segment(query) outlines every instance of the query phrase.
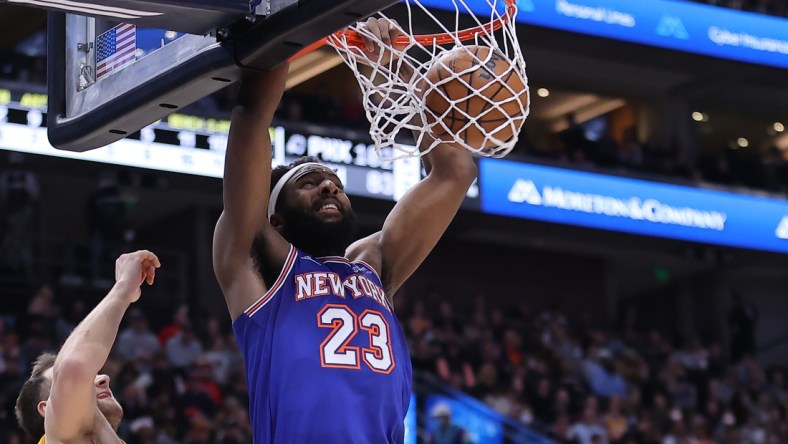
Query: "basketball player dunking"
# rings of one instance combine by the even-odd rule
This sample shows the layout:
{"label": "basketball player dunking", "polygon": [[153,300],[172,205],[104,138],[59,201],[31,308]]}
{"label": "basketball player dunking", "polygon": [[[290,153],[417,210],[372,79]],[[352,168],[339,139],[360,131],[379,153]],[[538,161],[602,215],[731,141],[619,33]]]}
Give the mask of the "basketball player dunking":
{"label": "basketball player dunking", "polygon": [[[332,170],[307,158],[271,171],[272,148],[268,130],[284,89],[288,68],[286,64],[269,73],[254,74],[243,79],[233,113],[224,173],[224,210],[217,224],[214,239],[214,268],[232,318],[235,335],[244,356],[255,444],[278,443],[402,443],[404,432],[404,419],[411,395],[411,365],[405,338],[393,311],[392,297],[429,254],[455,215],[478,171],[469,152],[439,145],[424,158],[429,174],[398,202],[386,219],[381,231],[353,243],[355,216],[342,184]],[[400,34],[388,22],[371,19],[365,25],[386,42]],[[379,50],[370,44],[366,50],[373,54]]]}
{"label": "basketball player dunking", "polygon": [[18,422],[28,435],[40,444],[84,444],[93,443],[108,444],[123,443],[116,433],[123,414],[122,409],[109,387],[109,377],[98,373],[105,363],[112,348],[122,318],[128,307],[141,296],[140,286],[145,282],[152,286],[155,276],[155,271],[160,265],[158,258],[150,251],[138,251],[134,253],[121,255],[116,262],[116,283],[106,296],[71,333],[57,355],[43,353],[36,361],[30,377],[24,384],[16,403],[16,414]]}

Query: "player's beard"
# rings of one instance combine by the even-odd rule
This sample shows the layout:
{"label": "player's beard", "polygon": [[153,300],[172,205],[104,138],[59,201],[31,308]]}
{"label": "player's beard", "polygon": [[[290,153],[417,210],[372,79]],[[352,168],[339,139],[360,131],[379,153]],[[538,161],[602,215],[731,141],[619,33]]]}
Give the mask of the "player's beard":
{"label": "player's beard", "polygon": [[284,238],[303,251],[316,257],[327,256],[344,256],[346,249],[354,239],[356,228],[356,216],[351,208],[340,210],[343,216],[340,220],[327,222],[319,219],[312,214],[285,204],[281,210],[284,221],[282,234]]}
{"label": "player's beard", "polygon": [[111,425],[113,429],[117,431],[123,416],[123,411],[121,406],[114,397],[107,397],[109,398],[99,399],[97,405],[99,410]]}

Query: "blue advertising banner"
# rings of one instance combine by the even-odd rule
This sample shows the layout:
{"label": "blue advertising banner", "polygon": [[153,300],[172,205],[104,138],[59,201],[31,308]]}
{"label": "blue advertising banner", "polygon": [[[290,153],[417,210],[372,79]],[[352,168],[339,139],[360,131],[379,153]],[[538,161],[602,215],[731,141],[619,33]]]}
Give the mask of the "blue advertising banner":
{"label": "blue advertising banner", "polygon": [[[518,22],[670,49],[734,60],[784,68],[788,68],[788,19],[774,17],[699,4],[686,1],[659,0],[518,0],[519,9]],[[420,0],[427,6],[454,10],[452,0]],[[466,0],[472,10],[481,12],[490,10],[486,0]]]}
{"label": "blue advertising banner", "polygon": [[417,425],[416,410],[417,403],[415,394],[412,393],[409,407],[407,411],[406,416],[404,422],[405,427],[404,440],[404,444],[417,444]]}
{"label": "blue advertising banner", "polygon": [[630,179],[494,159],[483,159],[480,164],[482,210],[487,213],[659,237],[760,250],[788,253],[788,201],[740,195],[732,193]]}

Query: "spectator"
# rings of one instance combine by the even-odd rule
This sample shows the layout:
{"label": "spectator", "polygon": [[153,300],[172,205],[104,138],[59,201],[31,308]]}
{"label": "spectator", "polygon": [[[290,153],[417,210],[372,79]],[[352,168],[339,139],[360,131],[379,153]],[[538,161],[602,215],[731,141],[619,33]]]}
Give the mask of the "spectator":
{"label": "spectator", "polygon": [[597,416],[596,406],[594,398],[589,398],[578,421],[574,423],[568,431],[567,438],[573,440],[580,444],[585,444],[608,443],[607,435],[605,429],[599,424],[601,422]]}
{"label": "spectator", "polygon": [[91,239],[91,276],[96,286],[105,286],[99,276],[110,275],[109,270],[100,269],[100,264],[111,263],[107,258],[116,256],[116,251],[126,242],[133,240],[134,233],[130,225],[130,206],[121,191],[119,178],[114,171],[106,171],[101,174],[97,183],[97,188],[88,199],[85,206],[88,229]]}
{"label": "spectator", "polygon": [[482,398],[487,394],[496,392],[498,389],[498,371],[494,365],[490,363],[484,363],[479,369],[477,373],[476,383],[471,392],[477,397]]}
{"label": "spectator", "polygon": [[39,319],[32,319],[27,326],[27,338],[21,347],[21,357],[26,371],[38,356],[45,352],[52,351],[56,349],[52,339],[53,335],[48,323]]}
{"label": "spectator", "polygon": [[439,309],[437,317],[434,319],[433,324],[437,330],[439,330],[445,339],[462,333],[463,329],[463,325],[454,315],[452,304],[445,300],[442,300],[439,305]]}
{"label": "spectator", "polygon": [[67,305],[66,310],[67,314],[64,316],[58,317],[55,323],[55,332],[58,343],[64,342],[68,336],[79,323],[86,316],[88,312],[85,302],[81,299],[76,299],[71,304]]}
{"label": "spectator", "polygon": [[0,271],[6,270],[14,274],[21,274],[30,282],[33,277],[33,261],[34,237],[36,233],[39,192],[39,185],[37,177],[34,173],[23,168],[24,154],[9,152],[9,169],[0,172],[0,225]]}
{"label": "spectator", "polygon": [[771,371],[770,375],[771,395],[774,401],[778,405],[783,406],[784,409],[788,410],[788,391],[786,390],[785,377],[785,372],[781,369],[775,369]]}
{"label": "spectator", "polygon": [[676,361],[671,361],[665,370],[662,375],[663,382],[670,396],[671,400],[675,406],[681,409],[688,409],[697,407],[697,388],[689,381],[686,370]]}
{"label": "spectator", "polygon": [[187,305],[179,305],[173,313],[173,318],[172,322],[161,329],[158,334],[159,341],[162,347],[165,347],[170,338],[171,338],[180,332],[183,327],[189,324],[189,309]]}
{"label": "spectator", "polygon": [[591,147],[592,143],[587,139],[584,128],[577,122],[575,113],[569,113],[565,115],[566,127],[560,134],[560,138],[563,144],[563,150],[571,160],[581,157],[588,160],[594,157]]}
{"label": "spectator", "polygon": [[739,293],[733,294],[733,302],[728,314],[728,320],[730,328],[731,342],[731,359],[736,362],[749,355],[755,352],[755,332],[758,319],[758,311],[754,304],[745,301]]}
{"label": "spectator", "polygon": [[766,430],[760,425],[755,417],[752,416],[747,419],[745,426],[741,428],[741,433],[743,441],[749,444],[766,444]]}
{"label": "spectator", "polygon": [[643,161],[643,148],[638,136],[637,127],[633,125],[624,130],[621,143],[619,146],[619,159],[622,164],[631,168],[638,169],[642,167]]}
{"label": "spectator", "polygon": [[193,411],[188,416],[188,422],[189,426],[186,432],[183,443],[188,444],[210,444],[213,436],[213,425],[210,419],[210,415],[207,415],[200,411]]}
{"label": "spectator", "polygon": [[195,382],[196,387],[203,392],[206,393],[217,408],[222,404],[223,398],[223,394],[219,384],[215,381],[213,369],[210,363],[199,357],[194,363],[190,371],[190,376]]}
{"label": "spectator", "polygon": [[180,397],[178,404],[178,414],[188,423],[189,419],[197,415],[208,417],[212,417],[217,410],[217,407],[210,395],[205,389],[198,372],[192,371],[188,371],[185,380],[185,391]]}
{"label": "spectator", "polygon": [[430,343],[427,339],[422,338],[417,340],[412,355],[411,353],[412,368],[415,370],[425,372],[434,372],[437,367],[435,354]]}
{"label": "spectator", "polygon": [[49,322],[54,322],[60,313],[60,309],[54,302],[54,292],[49,285],[45,285],[40,288],[33,297],[28,307],[28,315],[43,319]]}
{"label": "spectator", "polygon": [[156,337],[148,328],[147,320],[144,314],[140,309],[135,308],[128,311],[128,326],[121,331],[116,342],[116,352],[127,359],[144,359],[147,363],[151,360],[154,354],[160,350],[159,343]]}
{"label": "spectator", "polygon": [[463,444],[470,443],[467,434],[463,429],[452,423],[451,416],[451,409],[447,404],[439,403],[433,407],[430,416],[438,421],[438,424],[432,432],[427,440],[428,444]]}
{"label": "spectator", "polygon": [[456,388],[463,389],[471,389],[475,384],[475,380],[472,366],[463,356],[459,345],[456,341],[452,341],[447,344],[447,348],[445,353],[437,359],[436,366],[438,375],[446,382]]}
{"label": "spectator", "polygon": [[614,167],[619,165],[619,156],[621,149],[619,142],[616,139],[610,126],[607,126],[604,132],[596,143],[596,160],[599,165],[605,167]]}
{"label": "spectator", "polygon": [[546,377],[540,377],[536,383],[536,387],[532,394],[529,397],[531,407],[532,406],[534,415],[547,423],[552,423],[555,419],[553,405],[553,396],[552,385],[550,379]]}
{"label": "spectator", "polygon": [[603,348],[598,351],[595,357],[587,357],[584,363],[586,378],[593,392],[597,395],[605,397],[618,396],[626,396],[627,392],[626,384],[622,377],[616,372],[615,365],[609,350]]}
{"label": "spectator", "polygon": [[203,349],[191,325],[187,324],[182,326],[180,331],[168,340],[165,348],[169,359],[173,366],[178,369],[184,369],[192,364],[202,355]]}
{"label": "spectator", "polygon": [[603,418],[603,423],[605,427],[607,435],[612,442],[617,442],[622,439],[628,430],[629,426],[627,418],[622,415],[621,410],[621,398],[614,396],[609,399],[608,409]]}
{"label": "spectator", "polygon": [[216,419],[217,438],[217,442],[221,444],[245,444],[252,441],[252,430],[249,421],[248,410],[244,407],[239,399],[231,396],[225,399],[223,406]]}
{"label": "spectator", "polygon": [[232,353],[227,346],[224,336],[215,336],[209,339],[209,346],[207,350],[201,358],[204,361],[209,365],[213,374],[213,379],[221,385],[224,385],[227,381],[232,364]]}
{"label": "spectator", "polygon": [[426,315],[426,309],[424,303],[421,301],[417,301],[414,305],[412,314],[408,322],[408,328],[409,328],[411,337],[416,338],[420,338],[428,333],[432,327],[432,322]]}
{"label": "spectator", "polygon": [[129,432],[131,433],[131,437],[128,444],[157,444],[156,435],[156,430],[154,422],[152,418],[148,416],[142,416],[131,421],[129,425]]}

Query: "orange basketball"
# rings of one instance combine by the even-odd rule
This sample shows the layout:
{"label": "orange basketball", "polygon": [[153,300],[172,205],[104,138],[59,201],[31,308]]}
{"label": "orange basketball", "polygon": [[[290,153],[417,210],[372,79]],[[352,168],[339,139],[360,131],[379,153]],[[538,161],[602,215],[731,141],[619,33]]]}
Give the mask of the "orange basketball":
{"label": "orange basketball", "polygon": [[[424,100],[427,107],[427,122],[433,129],[433,136],[444,141],[450,141],[455,135],[473,149],[482,151],[495,147],[497,143],[484,137],[488,135],[502,141],[507,141],[518,134],[525,119],[524,112],[528,106],[528,94],[525,81],[507,57],[498,50],[483,46],[463,46],[444,53],[431,66],[426,75],[428,83]],[[446,142],[451,146],[462,147],[457,142]],[[436,118],[441,120],[436,126]]]}

